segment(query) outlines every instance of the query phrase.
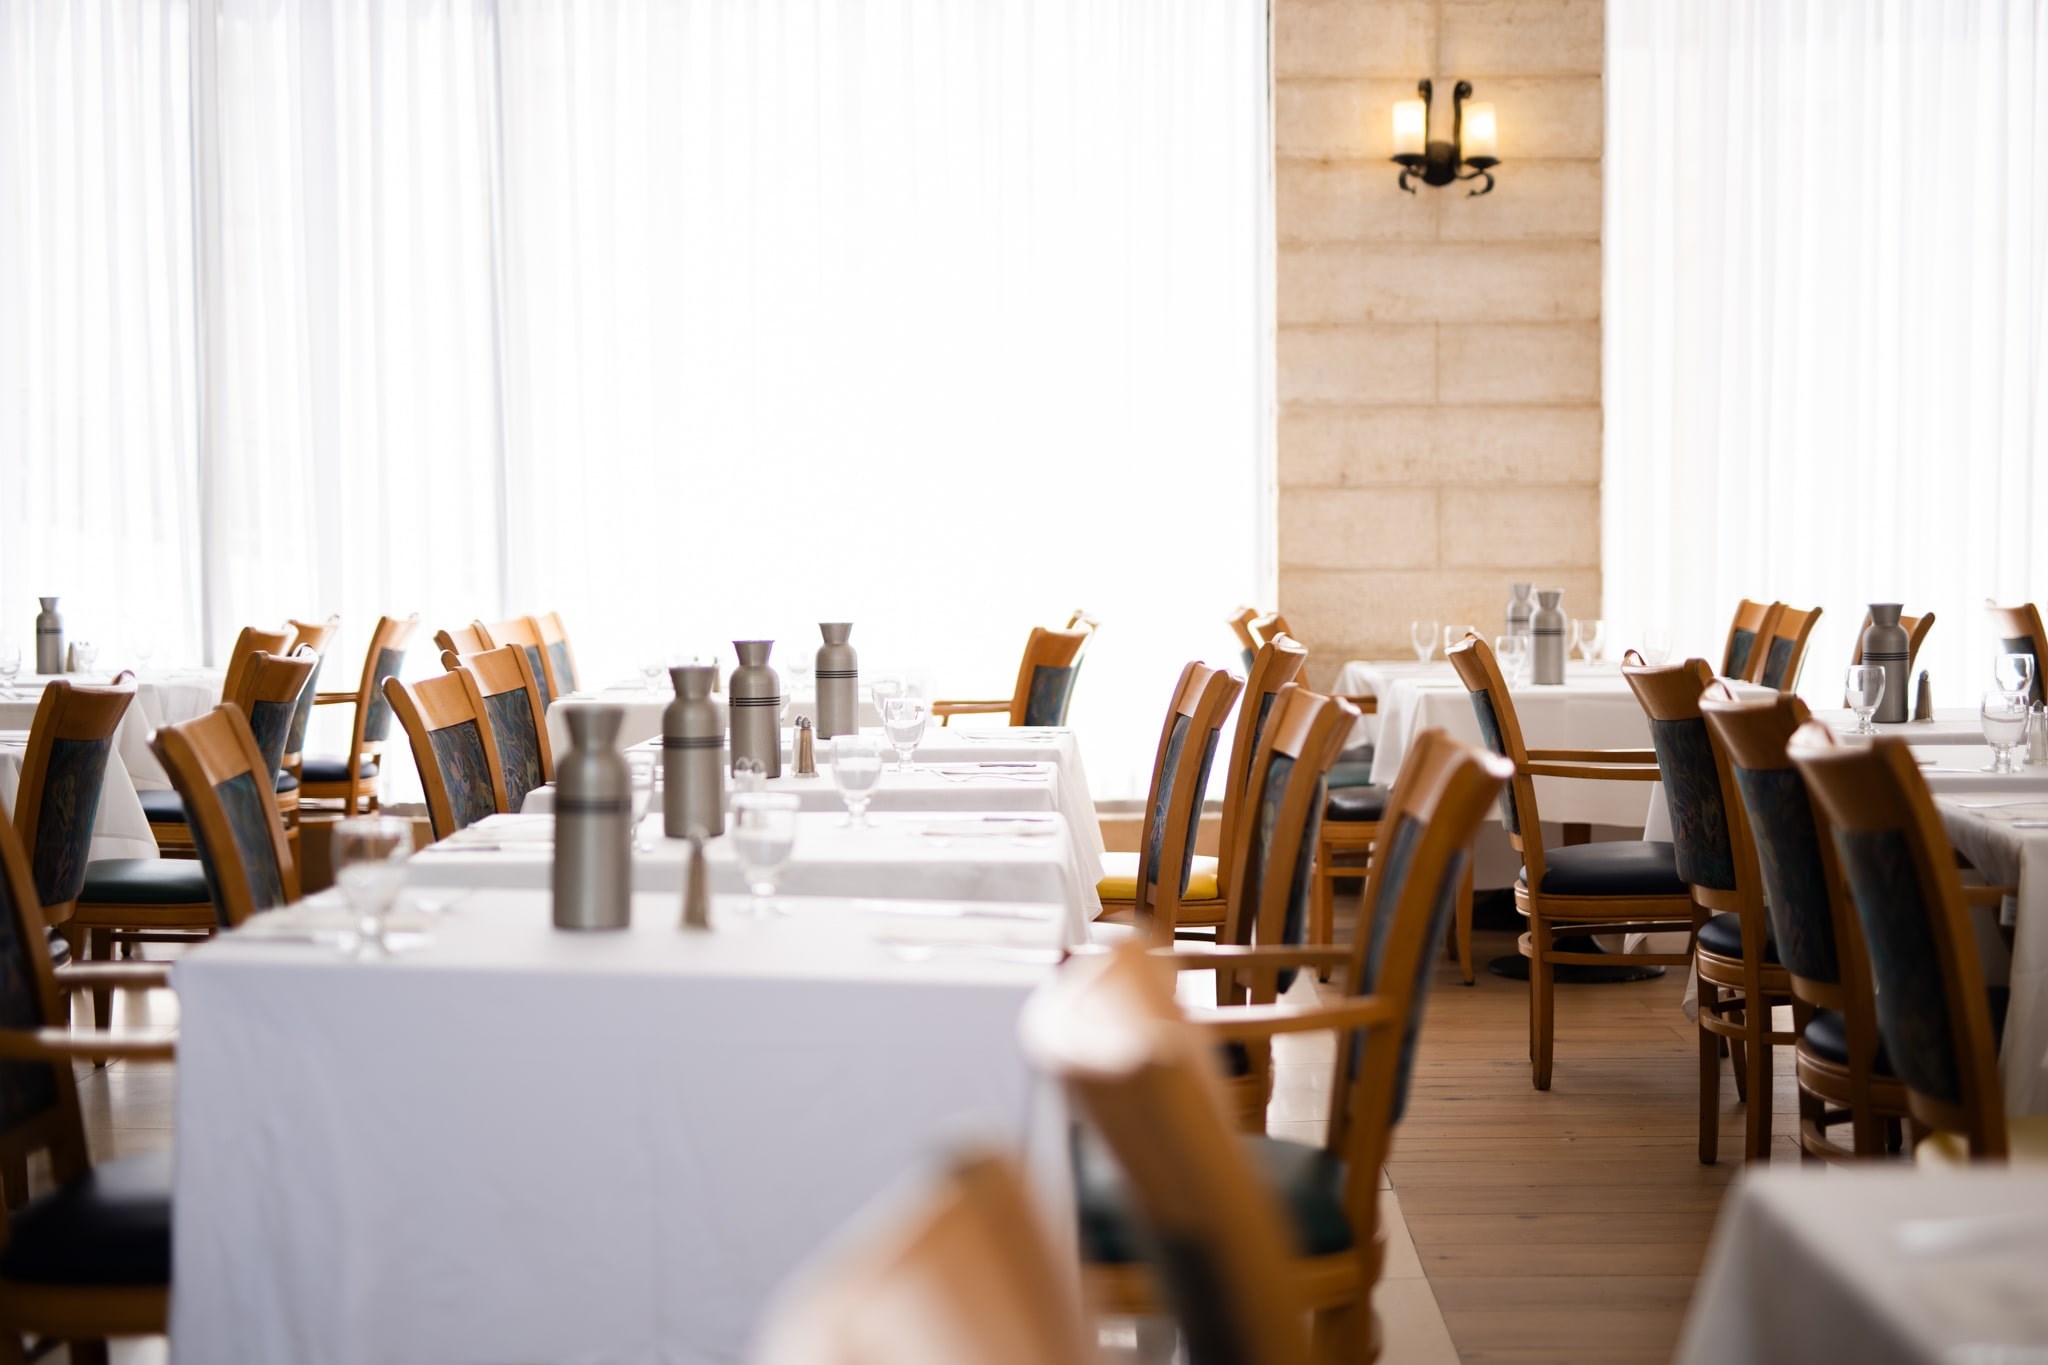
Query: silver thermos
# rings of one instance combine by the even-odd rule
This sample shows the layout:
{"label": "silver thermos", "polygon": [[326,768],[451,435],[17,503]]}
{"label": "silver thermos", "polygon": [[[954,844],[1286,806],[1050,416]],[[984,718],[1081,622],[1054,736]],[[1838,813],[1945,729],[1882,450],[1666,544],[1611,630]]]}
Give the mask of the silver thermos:
{"label": "silver thermos", "polygon": [[858,671],[856,650],[848,643],[852,623],[819,623],[824,642],[817,651],[815,661],[816,697],[816,738],[821,739],[858,732]]}
{"label": "silver thermos", "polygon": [[670,668],[676,699],[665,708],[663,724],[663,830],[668,838],[711,837],[723,834],[725,715],[711,697],[717,669],[707,664]]}
{"label": "silver thermos", "polygon": [[36,620],[36,672],[41,675],[54,676],[67,672],[62,618],[57,611],[58,597],[40,597],[41,611]]}
{"label": "silver thermos", "polygon": [[1541,589],[1536,594],[1538,605],[1530,616],[1532,682],[1539,685],[1561,685],[1565,682],[1566,618],[1560,607],[1562,589]]}
{"label": "silver thermos", "polygon": [[1902,603],[1874,603],[1869,606],[1871,622],[1861,636],[1861,663],[1882,668],[1884,685],[1873,719],[1879,723],[1898,723],[1907,721],[1909,716],[1910,650],[1909,635],[1900,622]]}
{"label": "silver thermos", "polygon": [[1511,586],[1511,597],[1505,613],[1506,634],[1510,636],[1529,636],[1531,628],[1530,622],[1533,609],[1531,598],[1532,584],[1527,582],[1513,582]]}
{"label": "silver thermos", "polygon": [[763,640],[734,641],[740,662],[731,675],[728,686],[731,760],[736,763],[747,758],[759,763],[765,776],[772,779],[781,776],[780,741],[780,714],[783,703],[780,679],[768,662],[774,642]]}
{"label": "silver thermos", "polygon": [[615,744],[623,721],[622,708],[592,705],[569,708],[563,713],[571,735],[571,750],[557,765],[553,878],[553,918],[556,928],[584,930],[625,928],[631,920],[633,792],[628,764]]}

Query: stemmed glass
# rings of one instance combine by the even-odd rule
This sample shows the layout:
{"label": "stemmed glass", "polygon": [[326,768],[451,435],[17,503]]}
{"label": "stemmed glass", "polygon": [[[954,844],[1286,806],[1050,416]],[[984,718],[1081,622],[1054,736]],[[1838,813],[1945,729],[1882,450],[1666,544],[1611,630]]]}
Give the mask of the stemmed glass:
{"label": "stemmed glass", "polygon": [[1886,680],[1883,668],[1875,665],[1853,665],[1848,668],[1845,677],[1845,695],[1847,704],[1855,713],[1857,721],[1850,733],[1860,735],[1872,735],[1878,733],[1870,719],[1883,698]]}
{"label": "stemmed glass", "polygon": [[1520,685],[1525,679],[1530,656],[1530,637],[1522,635],[1504,635],[1495,639],[1494,644],[1495,653],[1505,680],[1510,687]]}
{"label": "stemmed glass", "polygon": [[0,645],[0,695],[10,700],[16,698],[15,682],[22,665],[22,653],[18,645]]}
{"label": "stemmed glass", "polygon": [[1600,659],[1604,650],[1605,636],[1604,619],[1573,619],[1572,624],[1572,644],[1584,661],[1594,662]]}
{"label": "stemmed glass", "polygon": [[879,721],[886,716],[888,701],[907,694],[902,680],[891,677],[878,677],[870,684],[870,697]]}
{"label": "stemmed glass", "polygon": [[883,728],[899,759],[899,771],[906,773],[912,771],[914,753],[925,732],[929,715],[929,705],[924,699],[912,696],[900,696],[889,700],[882,714]]}
{"label": "stemmed glass", "polygon": [[1433,620],[1411,621],[1410,628],[1411,644],[1416,653],[1419,663],[1426,664],[1430,662],[1435,653],[1439,632],[1439,623]]}
{"label": "stemmed glass", "polygon": [[2000,690],[2025,696],[2031,695],[2035,663],[2033,656],[2027,653],[2008,652],[2000,655],[1995,666],[1995,674],[1997,685]]}
{"label": "stemmed glass", "polygon": [[[833,738],[831,766],[835,783],[848,810],[847,827],[863,827],[868,824],[866,811],[882,771],[881,747],[873,737],[861,735],[841,735]],[[890,706],[901,706],[903,701],[899,697]]]}
{"label": "stemmed glass", "polygon": [[658,657],[651,657],[642,661],[639,667],[642,678],[642,689],[650,694],[661,691],[666,670],[662,659]]}
{"label": "stemmed glass", "polygon": [[133,647],[138,675],[148,671],[155,652],[155,643],[153,635],[145,631],[136,635]]}
{"label": "stemmed glass", "polygon": [[753,898],[755,913],[764,915],[780,908],[773,901],[781,871],[793,854],[800,799],[792,793],[736,792],[731,801],[731,832],[736,860]]}
{"label": "stemmed glass", "polygon": [[1646,663],[1652,666],[1660,666],[1669,659],[1672,647],[1669,632],[1661,627],[1649,627],[1642,630],[1638,649]]}
{"label": "stemmed glass", "polygon": [[361,921],[355,956],[364,960],[389,956],[385,933],[385,919],[405,880],[405,862],[412,852],[412,830],[409,822],[390,816],[377,815],[346,818],[334,824],[331,848],[336,883]]}
{"label": "stemmed glass", "polygon": [[1984,736],[1994,751],[1994,761],[1982,771],[1997,773],[2017,773],[2019,768],[2013,757],[2013,750],[2024,738],[2028,712],[2026,693],[2000,690],[1983,693],[1980,712],[1980,722]]}
{"label": "stemmed glass", "polygon": [[629,771],[631,816],[634,830],[633,846],[636,852],[652,852],[655,846],[650,836],[645,833],[645,818],[652,802],[659,766],[653,753],[643,750],[632,750],[625,755]]}
{"label": "stemmed glass", "polygon": [[75,642],[72,647],[72,660],[75,666],[74,671],[79,674],[90,674],[97,659],[97,645],[93,642],[82,640]]}

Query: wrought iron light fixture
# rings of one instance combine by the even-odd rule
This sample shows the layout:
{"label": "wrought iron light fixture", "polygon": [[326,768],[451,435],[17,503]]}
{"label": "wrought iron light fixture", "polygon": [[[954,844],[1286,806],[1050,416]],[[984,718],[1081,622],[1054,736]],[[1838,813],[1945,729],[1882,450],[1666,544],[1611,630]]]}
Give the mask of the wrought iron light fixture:
{"label": "wrought iron light fixture", "polygon": [[1489,193],[1494,187],[1492,168],[1500,164],[1497,154],[1497,123],[1492,102],[1466,103],[1473,91],[1469,81],[1460,80],[1454,88],[1454,110],[1451,140],[1430,140],[1428,134],[1433,85],[1428,78],[1418,82],[1419,99],[1399,101],[1393,107],[1394,162],[1402,167],[1398,182],[1403,190],[1414,194],[1416,178],[1435,188],[1463,181],[1481,180],[1480,186],[1469,191],[1468,197]]}

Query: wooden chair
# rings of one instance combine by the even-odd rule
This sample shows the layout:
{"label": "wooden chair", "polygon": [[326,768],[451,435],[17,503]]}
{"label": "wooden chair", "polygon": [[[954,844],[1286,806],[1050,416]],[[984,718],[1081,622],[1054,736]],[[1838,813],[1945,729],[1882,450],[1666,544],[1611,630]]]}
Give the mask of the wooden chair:
{"label": "wooden chair", "polygon": [[579,677],[572,649],[559,613],[551,612],[531,618],[543,642],[553,696],[559,697],[580,691]]}
{"label": "wooden chair", "polygon": [[1066,625],[1067,629],[1085,629],[1091,632],[1099,628],[1100,622],[1086,608],[1075,608],[1070,614]]}
{"label": "wooden chair", "polygon": [[1681,932],[1689,936],[1686,952],[1628,954],[1627,964],[1691,967],[1695,911],[1687,885],[1679,877],[1671,844],[1640,841],[1614,841],[1545,848],[1534,783],[1537,777],[1593,780],[1660,781],[1654,751],[1527,749],[1511,695],[1489,645],[1472,634],[1448,651],[1449,660],[1471,695],[1479,729],[1488,749],[1513,763],[1514,775],[1500,802],[1501,819],[1512,847],[1522,855],[1524,866],[1513,892],[1517,909],[1530,923],[1518,946],[1529,959],[1532,1081],[1538,1090],[1550,1089],[1554,1043],[1554,966],[1564,964],[1615,966],[1615,957],[1589,950],[1560,950],[1556,940],[1607,934]]}
{"label": "wooden chair", "polygon": [[1778,602],[1762,603],[1745,598],[1739,601],[1730,625],[1719,676],[1752,682],[1763,661],[1763,652],[1757,648],[1758,640],[1769,638],[1783,604]]}
{"label": "wooden chair", "polygon": [[221,700],[225,702],[235,699],[241,682],[241,674],[254,654],[261,652],[276,656],[284,653],[293,630],[274,631],[255,627],[244,627],[231,649],[224,676]]}
{"label": "wooden chair", "polygon": [[302,763],[300,793],[303,800],[339,801],[343,816],[376,811],[378,804],[375,781],[379,774],[379,759],[390,728],[391,715],[383,684],[402,669],[406,645],[419,620],[416,614],[404,619],[381,617],[373,631],[359,684],[355,692],[315,693],[315,704],[351,704],[355,710],[348,753],[339,758],[307,758]]}
{"label": "wooden chair", "polygon": [[441,661],[450,672],[462,671],[474,686],[473,702],[485,716],[501,758],[509,810],[517,812],[530,791],[554,779],[554,766],[538,680],[533,676],[524,650],[512,645],[463,657],[444,652]]}
{"label": "wooden chair", "polygon": [[2034,667],[2029,699],[2030,703],[2042,701],[2044,693],[2041,671],[2048,662],[2048,631],[2044,631],[2041,615],[2034,604],[2029,603],[2014,607],[1989,606],[1987,610],[2001,652],[2024,653],[2033,657]]}
{"label": "wooden chair", "polygon": [[1985,1160],[2048,1161],[2048,1114],[2008,1118],[1996,1060],[1996,1031],[1982,972],[1971,911],[1949,840],[1911,750],[1903,740],[1882,738],[1858,746],[1835,746],[1803,731],[1792,740],[1791,756],[1828,821],[1842,874],[1867,943],[1874,978],[1876,1015],[1887,1057],[1906,1090],[1910,1115],[1929,1132],[1915,1147],[1915,1161],[1943,1165]]}
{"label": "wooden chair", "polygon": [[[139,790],[138,796],[160,852],[170,857],[189,858],[196,856],[192,836],[175,792],[165,789]],[[301,623],[291,621],[286,630],[275,631],[257,627],[243,627],[231,649],[224,675],[221,702],[234,701],[238,696],[249,661],[258,652],[274,656],[285,653],[288,641],[297,633]]]}
{"label": "wooden chair", "polygon": [[[1907,669],[1910,674],[1921,647],[1935,620],[1935,613],[1929,612],[1921,616],[1901,615],[1899,623],[1909,634]],[[1863,662],[1862,640],[1864,631],[1872,624],[1872,618],[1867,609],[1861,625],[1857,630],[1851,661],[1852,666]]]}
{"label": "wooden chair", "polygon": [[437,647],[444,655],[451,653],[460,656],[483,652],[491,647],[482,632],[480,623],[473,621],[470,625],[436,631],[433,639]]}
{"label": "wooden chair", "polygon": [[1249,625],[1259,614],[1256,608],[1241,605],[1227,620],[1240,647],[1241,657],[1248,676],[1261,643],[1254,637]]}
{"label": "wooden chair", "polygon": [[1293,633],[1284,615],[1278,609],[1258,617],[1249,623],[1250,632],[1257,643],[1263,645],[1283,635],[1292,637]]}
{"label": "wooden chair", "polygon": [[[48,925],[68,921],[86,881],[92,833],[115,734],[135,695],[132,688],[84,687],[60,678],[46,685],[33,717],[14,804],[12,824],[30,858],[31,875]],[[120,860],[157,863],[160,859]]]}
{"label": "wooden chair", "polygon": [[407,735],[422,780],[435,839],[440,840],[486,816],[510,810],[500,754],[472,677],[458,670],[409,685],[394,677],[385,680],[386,697]]}
{"label": "wooden chair", "polygon": [[[1699,702],[1718,755],[1724,756],[1743,813],[1738,838],[1752,844],[1762,880],[1773,942],[1798,1007],[1795,1067],[1801,1099],[1800,1146],[1807,1156],[1839,1161],[1883,1157],[1887,1148],[1885,1131],[1906,1116],[1905,1091],[1882,1057],[1866,946],[1842,881],[1837,856],[1787,750],[1794,733],[1809,717],[1799,698],[1782,694],[1769,700],[1739,701],[1717,684]],[[1853,1151],[1828,1137],[1827,1128],[1846,1119],[1851,1123]]]}
{"label": "wooden chair", "polygon": [[1243,686],[1234,675],[1190,661],[1178,679],[1160,734],[1139,853],[1131,877],[1105,876],[1097,891],[1112,898],[1105,903],[1105,913],[1127,912],[1131,921],[1164,942],[1186,923],[1221,924],[1225,902],[1212,864],[1206,876],[1196,881],[1195,850],[1201,815],[1222,726]]}
{"label": "wooden chair", "polygon": [[282,652],[287,655],[295,653],[301,645],[324,657],[340,631],[340,616],[336,613],[319,622],[309,622],[291,618],[287,619],[288,634]]}
{"label": "wooden chair", "polygon": [[[1369,920],[1351,949],[1223,946],[1154,951],[1170,966],[1257,972],[1312,965],[1335,953],[1346,960],[1353,997],[1313,1006],[1243,1005],[1180,1021],[1171,976],[1127,945],[1111,957],[1077,957],[1026,1008],[1022,1033],[1033,1061],[1061,1079],[1078,1109],[1108,1142],[1114,1161],[1087,1142],[1076,1145],[1086,1297],[1099,1313],[1148,1313],[1160,1302],[1141,1259],[1152,1246],[1164,1250],[1165,1297],[1179,1308],[1195,1360],[1209,1358],[1201,1339],[1245,1299],[1284,1320],[1312,1310],[1317,1361],[1371,1361],[1378,1350],[1368,1305],[1385,1257],[1377,1221],[1379,1176],[1393,1127],[1404,1107],[1424,993],[1464,872],[1465,850],[1510,769],[1431,730],[1419,736],[1391,800],[1389,853],[1368,881]],[[1228,1103],[1216,1088],[1217,1042],[1265,1043],[1281,1033],[1337,1032],[1328,1138],[1320,1148],[1269,1137],[1230,1137]],[[1278,1252],[1260,1211],[1279,1207],[1290,1226]],[[1271,1361],[1293,1337],[1271,1324],[1257,1330]],[[1292,1288],[1251,1283],[1264,1267],[1279,1267]]]}
{"label": "wooden chair", "polygon": [[1007,700],[935,700],[930,711],[946,725],[954,715],[1007,713],[1010,726],[1064,726],[1084,648],[1093,632],[1092,625],[1068,630],[1035,627],[1028,637],[1012,697]]}
{"label": "wooden chair", "polygon": [[484,638],[487,649],[515,645],[525,650],[531,670],[542,687],[544,707],[552,704],[553,699],[561,694],[555,690],[547,658],[547,650],[533,617],[524,616],[488,624],[478,623],[476,629]]}
{"label": "wooden chair", "polygon": [[[176,1042],[167,1036],[73,1035],[64,1025],[61,989],[148,989],[166,984],[164,967],[137,963],[53,971],[27,852],[12,828],[0,821],[0,1058],[7,1062],[6,1104],[0,1107],[0,1170],[5,1172],[6,1208],[0,1227],[0,1363],[24,1363],[51,1341],[69,1341],[72,1361],[107,1361],[107,1337],[165,1333],[171,1266],[171,1151],[94,1164],[87,1147],[73,1064],[97,1055],[137,1061],[171,1061]],[[31,1199],[26,1176],[30,1157],[46,1152],[52,1189]]]}
{"label": "wooden chair", "polygon": [[1702,713],[1701,696],[1714,679],[1707,661],[1695,658],[1678,665],[1621,669],[1648,720],[1672,827],[1675,865],[1701,915],[1695,936],[1698,995],[1697,1036],[1700,1069],[1699,1160],[1712,1165],[1718,1154],[1720,1055],[1725,1040],[1738,1074],[1738,1089],[1746,1101],[1745,1159],[1768,1162],[1772,1132],[1772,1046],[1797,1044],[1798,1032],[1778,1033],[1771,1028],[1773,1006],[1792,1001],[1791,984],[1773,941],[1757,854],[1726,755],[1714,743]]}
{"label": "wooden chair", "polygon": [[281,812],[285,815],[288,830],[296,843],[304,745],[315,703],[322,668],[339,634],[340,620],[339,615],[332,615],[323,622],[313,623],[289,620],[292,635],[285,653],[295,655],[303,648],[314,654],[314,668],[287,737],[278,791]]}
{"label": "wooden chair", "polygon": [[152,739],[152,747],[192,811],[212,900],[212,921],[205,929],[238,927],[255,914],[296,902],[300,895],[300,876],[270,784],[264,781],[270,759],[240,707],[231,703],[190,721],[161,728]]}
{"label": "wooden chair", "polygon": [[1095,1356],[1094,1338],[1072,1289],[1071,1251],[1055,1244],[1022,1168],[1010,1157],[984,1152],[964,1154],[860,1221],[858,1239],[824,1253],[781,1292],[763,1317],[765,1335],[750,1357],[754,1365],[1074,1365]]}
{"label": "wooden chair", "polygon": [[1777,610],[1758,639],[1752,681],[1785,693],[1796,692],[1808,640],[1822,613],[1822,608],[1804,610],[1777,603]]}

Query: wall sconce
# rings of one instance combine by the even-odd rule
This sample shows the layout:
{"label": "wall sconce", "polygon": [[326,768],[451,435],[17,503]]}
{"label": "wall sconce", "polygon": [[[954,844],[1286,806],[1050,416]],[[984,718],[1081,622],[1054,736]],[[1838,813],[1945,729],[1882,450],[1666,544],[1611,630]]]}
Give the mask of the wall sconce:
{"label": "wall sconce", "polygon": [[1432,141],[1427,137],[1433,84],[1428,78],[1417,83],[1420,99],[1399,101],[1393,107],[1394,156],[1390,159],[1401,167],[1399,186],[1413,195],[1415,178],[1438,188],[1458,181],[1482,180],[1483,184],[1469,192],[1468,198],[1488,193],[1495,187],[1491,168],[1500,164],[1497,154],[1497,122],[1492,102],[1473,102],[1467,110],[1466,101],[1473,92],[1469,81],[1460,80],[1454,88],[1454,117],[1451,141]]}

